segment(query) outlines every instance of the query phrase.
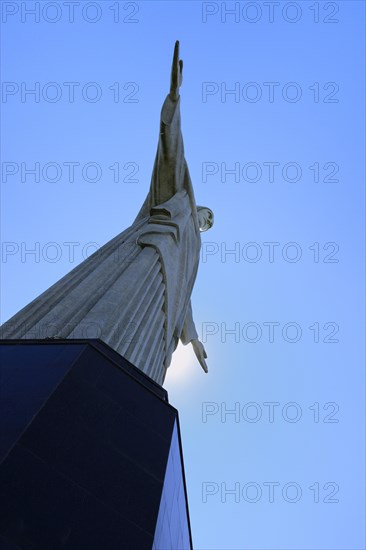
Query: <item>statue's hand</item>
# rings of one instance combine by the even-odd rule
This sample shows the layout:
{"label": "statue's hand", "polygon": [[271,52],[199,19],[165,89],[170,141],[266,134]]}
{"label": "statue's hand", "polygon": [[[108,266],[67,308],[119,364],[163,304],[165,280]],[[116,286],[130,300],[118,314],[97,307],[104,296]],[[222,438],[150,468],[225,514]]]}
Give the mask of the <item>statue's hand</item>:
{"label": "statue's hand", "polygon": [[195,354],[201,366],[206,373],[208,372],[208,368],[205,359],[207,356],[205,349],[202,343],[197,339],[191,341]]}
{"label": "statue's hand", "polygon": [[170,90],[170,94],[171,99],[175,101],[179,98],[179,87],[181,86],[183,77],[182,76],[183,65],[183,61],[179,59],[179,41],[176,41],[175,45],[172,65],[171,74]]}

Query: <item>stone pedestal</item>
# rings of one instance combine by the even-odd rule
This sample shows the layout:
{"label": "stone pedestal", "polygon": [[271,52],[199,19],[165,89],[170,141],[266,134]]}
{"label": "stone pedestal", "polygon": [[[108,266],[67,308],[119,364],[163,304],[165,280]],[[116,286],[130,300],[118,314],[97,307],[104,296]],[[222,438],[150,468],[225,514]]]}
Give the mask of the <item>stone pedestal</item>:
{"label": "stone pedestal", "polygon": [[100,340],[61,340],[0,340],[0,550],[40,549],[97,550],[192,548],[191,535],[177,410],[169,404],[166,391]]}

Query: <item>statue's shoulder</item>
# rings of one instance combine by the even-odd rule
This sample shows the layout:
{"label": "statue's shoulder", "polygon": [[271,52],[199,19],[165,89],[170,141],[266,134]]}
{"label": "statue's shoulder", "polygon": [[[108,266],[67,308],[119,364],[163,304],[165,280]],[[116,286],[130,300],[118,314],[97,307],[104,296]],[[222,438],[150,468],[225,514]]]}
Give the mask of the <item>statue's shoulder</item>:
{"label": "statue's shoulder", "polygon": [[162,216],[171,219],[175,218],[178,215],[188,210],[190,211],[188,192],[184,189],[174,194],[174,195],[168,200],[158,205],[154,206],[150,209],[150,216]]}

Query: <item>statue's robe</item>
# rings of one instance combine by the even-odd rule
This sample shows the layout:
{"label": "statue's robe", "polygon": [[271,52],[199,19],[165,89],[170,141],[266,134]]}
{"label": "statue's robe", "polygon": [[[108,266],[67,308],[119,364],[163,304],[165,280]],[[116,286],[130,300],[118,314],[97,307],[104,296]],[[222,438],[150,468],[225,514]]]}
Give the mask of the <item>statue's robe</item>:
{"label": "statue's robe", "polygon": [[187,164],[185,159],[180,119],[180,99],[173,101],[167,95],[161,113],[159,142],[149,192],[139,213],[132,225],[105,245],[19,312],[1,327],[1,338],[43,338],[50,337],[73,338],[100,338],[156,381],[162,384],[174,350],[180,338],[185,345],[198,336],[194,325],[190,300],[199,262],[200,236],[196,204]]}

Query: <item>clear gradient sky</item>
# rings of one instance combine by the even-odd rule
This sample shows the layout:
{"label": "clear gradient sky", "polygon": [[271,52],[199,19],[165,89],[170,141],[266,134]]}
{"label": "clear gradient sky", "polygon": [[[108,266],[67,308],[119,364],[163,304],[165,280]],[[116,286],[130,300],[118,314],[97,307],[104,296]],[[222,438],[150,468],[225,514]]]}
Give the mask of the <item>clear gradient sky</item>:
{"label": "clear gradient sky", "polygon": [[299,2],[124,2],[72,2],[2,2],[2,46],[1,319],[2,323],[133,221],[148,190],[158,137],[160,108],[169,89],[171,57],[175,40],[180,39],[184,70],[181,103],[185,150],[198,204],[210,206],[216,215],[213,229],[203,235],[201,262],[192,300],[195,322],[208,354],[209,374],[204,374],[189,347],[177,350],[165,382],[171,403],[179,409],[194,546],[198,550],[364,550],[364,279],[364,62],[365,6],[364,1]]}

